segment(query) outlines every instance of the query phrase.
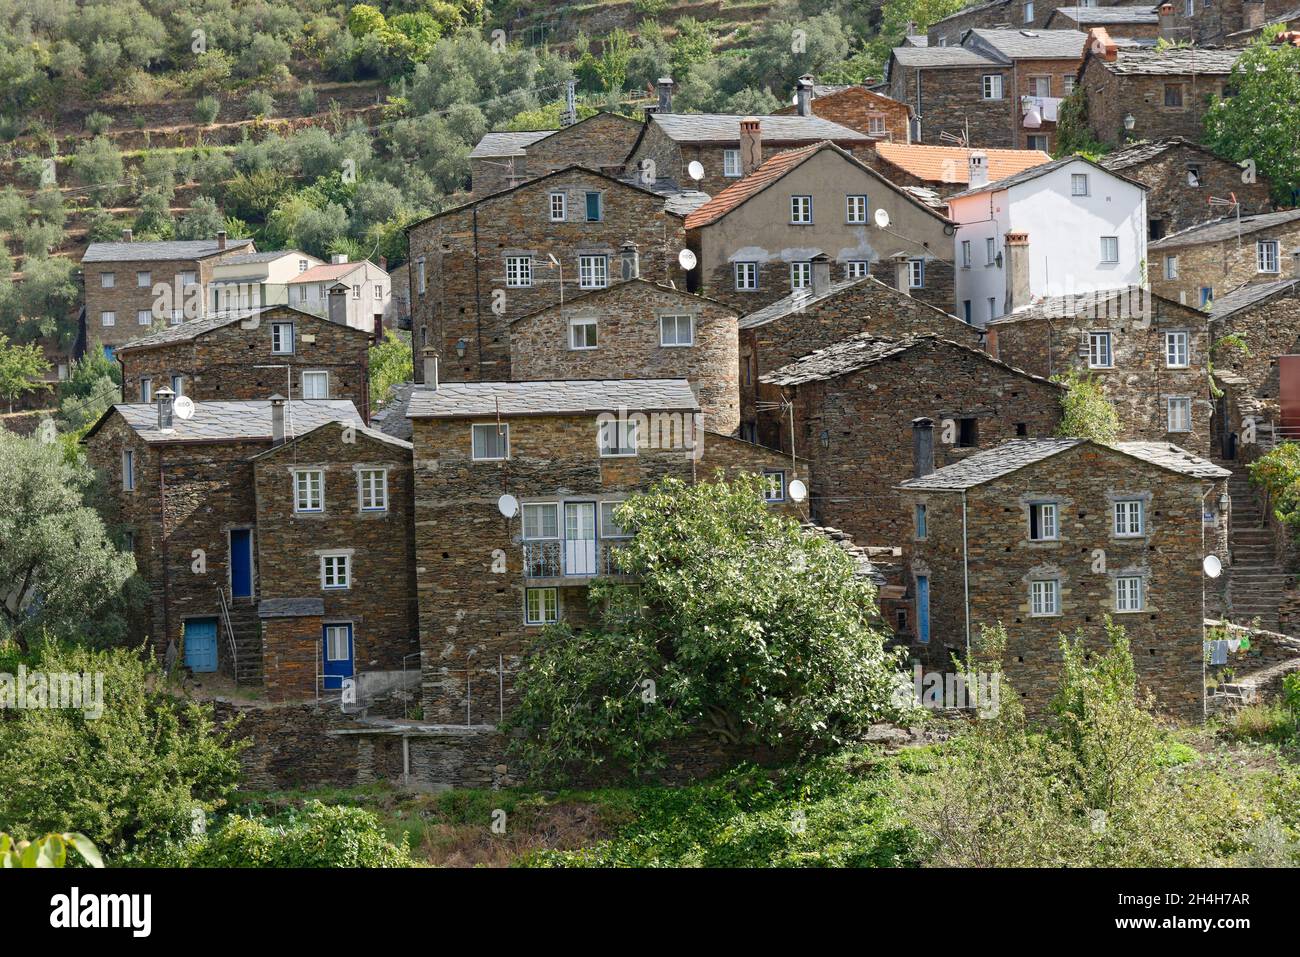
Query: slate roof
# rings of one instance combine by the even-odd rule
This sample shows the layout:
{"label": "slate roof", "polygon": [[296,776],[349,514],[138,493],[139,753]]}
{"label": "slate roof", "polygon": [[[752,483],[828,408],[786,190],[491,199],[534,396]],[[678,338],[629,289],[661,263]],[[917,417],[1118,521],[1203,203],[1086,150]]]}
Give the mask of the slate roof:
{"label": "slate roof", "polygon": [[526,147],[552,134],[556,130],[544,130],[542,131],[492,131],[485,133],[469,154],[469,158],[523,156]]}
{"label": "slate roof", "polygon": [[1059,16],[1084,26],[1158,24],[1160,19],[1154,8],[1135,6],[1077,7],[1059,7],[1054,12],[1054,16]]}
{"label": "slate roof", "polygon": [[[969,156],[977,148],[913,144],[882,143],[875,147],[878,156],[919,179],[939,183],[948,182],[969,183]],[[990,180],[1000,180],[1052,161],[1050,155],[1040,150],[994,149],[977,149],[987,155]]]}
{"label": "slate roof", "polygon": [[686,379],[620,379],[616,380],[544,380],[540,381],[443,383],[436,389],[416,387],[411,394],[408,418],[492,417],[499,411],[501,415],[572,415],[615,411],[621,408],[637,411],[699,411],[699,406]]}
{"label": "slate roof", "polygon": [[1178,307],[1192,312],[1196,310],[1151,293],[1136,285],[1129,285],[1110,289],[1092,290],[1072,295],[1043,297],[1013,312],[989,321],[988,326],[1007,324],[1032,319],[1055,319],[1095,314],[1099,316],[1122,315],[1134,306],[1141,306],[1144,298],[1148,298],[1154,303],[1156,299],[1171,307]]}
{"label": "slate roof", "polygon": [[[737,114],[717,114],[655,113],[648,118],[675,142],[740,142],[740,121],[749,117]],[[825,140],[863,142],[869,141],[870,137],[858,131],[816,116],[782,115],[761,115],[753,118],[760,120],[762,139],[766,142],[801,142]]]}
{"label": "slate roof", "polygon": [[[93,434],[112,411],[117,411],[134,431],[147,442],[212,442],[265,439],[271,439],[271,405],[269,400],[195,402],[193,416],[187,420],[174,415],[174,429],[161,433],[157,427],[157,408],[155,404],[115,404],[87,434],[86,438]],[[363,428],[365,424],[350,400],[296,400],[286,404],[286,433],[300,435],[326,423],[339,422]]]}
{"label": "slate roof", "polygon": [[[858,279],[834,281],[823,295],[817,296],[812,295],[806,290],[800,290],[741,317],[738,323],[740,329],[754,328],[808,309],[812,305],[839,294],[859,284],[872,283],[884,289],[897,293],[896,289],[873,276]],[[945,316],[965,325],[964,320],[946,313],[936,307],[914,299],[915,304],[934,310],[936,314]],[[973,331],[979,331],[975,326],[969,326]]]}
{"label": "slate roof", "polygon": [[891,58],[902,66],[908,67],[933,69],[938,68],[963,68],[1007,65],[1007,61],[1000,57],[990,56],[962,46],[917,47],[905,46],[893,48]]}
{"label": "slate roof", "polygon": [[1081,31],[1065,29],[995,29],[973,28],[963,36],[963,44],[973,41],[977,46],[985,46],[1009,60],[1030,59],[1078,59],[1083,55],[1087,34]]}
{"label": "slate roof", "polygon": [[1228,75],[1245,48],[1193,47],[1168,47],[1161,49],[1149,47],[1120,48],[1115,60],[1098,59],[1103,66],[1113,73],[1124,75],[1159,75],[1176,76],[1199,75]]}
{"label": "slate roof", "polygon": [[1236,238],[1239,230],[1244,235],[1277,226],[1300,221],[1300,208],[1281,211],[1243,216],[1239,220],[1234,216],[1225,217],[1175,232],[1149,244],[1151,250],[1217,242]]}
{"label": "slate roof", "polygon": [[307,597],[303,598],[273,598],[261,600],[258,605],[258,614],[260,618],[298,617],[320,616],[324,614],[324,605],[323,598],[317,597]]}
{"label": "slate roof", "polygon": [[857,545],[848,533],[831,526],[821,526],[808,522],[802,522],[801,528],[805,534],[823,537],[843,550],[853,563],[854,569],[854,577],[870,579],[878,586],[883,586],[886,582],[886,576],[883,571],[872,559],[868,548]]}
{"label": "slate roof", "polygon": [[[254,460],[272,457],[278,455],[320,429],[338,425],[337,421],[327,421],[309,429],[298,429],[295,435],[284,443],[256,454],[250,458]],[[411,442],[365,425],[353,425],[353,432],[357,435],[362,435],[391,446],[409,451],[414,448]]]}
{"label": "slate roof", "polygon": [[[130,261],[196,260],[222,252],[216,239],[188,241],[136,242],[118,242],[90,243],[81,259],[83,263]],[[253,244],[253,239],[229,239],[225,247],[226,251]]]}
{"label": "slate roof", "polygon": [[[140,337],[121,344],[116,349],[118,354],[141,349],[170,345],[195,339],[212,331],[268,313],[277,311],[292,313],[296,322],[300,318],[328,323],[332,320],[286,305],[278,304],[243,310],[236,315],[208,316],[171,325],[149,335]],[[369,331],[362,329],[354,330],[369,337]]]}
{"label": "slate roof", "polygon": [[1087,444],[1121,453],[1173,472],[1196,478],[1227,478],[1231,472],[1169,443],[1145,442],[1122,442],[1110,447],[1079,438],[1040,438],[1008,441],[994,448],[978,452],[961,461],[940,469],[924,477],[909,479],[897,487],[913,491],[961,491],[987,483],[1083,444]]}
{"label": "slate roof", "polygon": [[1146,185],[1126,177],[1119,173],[1105,168],[1085,157],[1076,154],[1048,162],[1028,169],[1000,180],[992,180],[984,186],[972,188],[949,196],[949,201],[992,191],[1002,191],[1032,180],[1074,162],[1082,162],[1102,172],[1123,180],[1144,190],[1150,189]]}
{"label": "slate roof", "polygon": [[907,35],[905,38],[905,45],[921,48],[928,47],[928,37],[925,35]]}
{"label": "slate roof", "polygon": [[417,386],[412,382],[398,384],[392,387],[391,397],[383,407],[371,415],[371,425],[392,437],[406,441],[413,440],[413,426],[407,415],[412,392]]}
{"label": "slate roof", "polygon": [[307,255],[295,250],[271,250],[273,251],[254,252],[225,257],[222,261],[221,266],[269,262],[288,256],[302,256]]}
{"label": "slate roof", "polygon": [[[1194,149],[1218,157],[1215,153],[1207,147],[1181,136],[1176,136],[1156,141],[1141,143],[1106,154],[1099,158],[1100,164],[1108,170],[1118,171],[1136,166],[1156,158],[1172,148],[1183,147]],[[1223,162],[1232,162],[1225,158]]]}
{"label": "slate roof", "polygon": [[1210,319],[1222,319],[1255,305],[1270,298],[1275,295],[1293,290],[1300,294],[1300,279],[1290,277],[1269,282],[1245,284],[1213,300],[1210,311]]}

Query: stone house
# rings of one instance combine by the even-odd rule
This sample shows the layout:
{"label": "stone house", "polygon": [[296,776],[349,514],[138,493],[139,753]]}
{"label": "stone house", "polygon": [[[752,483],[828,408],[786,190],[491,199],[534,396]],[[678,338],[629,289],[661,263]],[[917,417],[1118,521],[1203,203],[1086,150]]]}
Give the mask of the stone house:
{"label": "stone house", "polygon": [[1242,50],[1207,47],[1176,47],[1161,49],[1118,45],[1103,28],[1092,29],[1077,81],[1086,100],[1087,122],[1093,137],[1110,146],[1120,146],[1135,139],[1156,140],[1179,136],[1198,142],[1203,136],[1203,116],[1214,97],[1223,95],[1234,65]]}
{"label": "stone house", "polygon": [[687,242],[698,260],[690,288],[749,312],[811,286],[813,258],[824,255],[832,264],[835,279],[861,279],[898,255],[908,260],[910,292],[916,297],[945,308],[952,302],[951,222],[935,209],[900,188],[835,144],[824,142],[777,154],[748,176],[690,213],[686,218]]}
{"label": "stone house", "polygon": [[106,411],[82,439],[88,461],[101,473],[114,524],[122,527],[139,572],[149,588],[147,637],[160,656],[171,645],[185,665],[197,672],[221,671],[245,682],[258,683],[262,672],[262,638],[257,613],[264,588],[276,586],[257,565],[255,545],[259,520],[255,491],[253,456],[291,438],[330,423],[362,429],[364,423],[350,400],[331,400],[285,403],[283,399],[199,402],[188,419],[175,413],[171,391],[165,388],[157,391],[154,403],[117,404]]}
{"label": "stone house", "polygon": [[913,421],[923,417],[934,421],[938,435],[931,454],[937,465],[951,464],[1015,438],[1051,436],[1060,421],[1062,386],[1001,363],[980,349],[928,334],[889,339],[863,332],[798,359],[761,377],[764,413],[783,450],[793,450],[808,461],[811,476],[810,503],[814,522],[842,529],[862,545],[907,547],[911,540],[911,522],[894,487],[912,475]]}
{"label": "stone house", "polygon": [[227,239],[223,230],[212,240],[149,242],[133,242],[131,230],[123,230],[122,242],[90,243],[80,260],[84,279],[86,347],[101,344],[110,358],[120,344],[152,333],[156,321],[175,325],[204,315],[214,266],[226,258],[255,251],[252,239]]}
{"label": "stone house", "polygon": [[[287,281],[287,303],[297,309],[326,317],[332,321],[379,335],[385,322],[392,327],[396,319],[391,280],[387,272],[378,265],[369,261],[350,262],[345,254],[331,255],[331,262],[310,268],[295,275]],[[340,298],[332,294],[337,290],[344,292]]]}
{"label": "stone house", "polygon": [[818,84],[812,74],[806,74],[797,81],[793,105],[775,111],[773,115],[817,116],[865,134],[876,143],[908,144],[911,140],[911,111],[907,104],[873,91],[862,85],[840,85]]}
{"label": "stone house", "polygon": [[740,357],[741,436],[775,447],[782,440],[771,417],[758,415],[759,382],[766,375],[806,355],[864,332],[885,339],[904,339],[928,334],[975,348],[982,348],[982,331],[933,306],[909,295],[909,269],[905,258],[894,261],[894,286],[875,278],[832,281],[828,259],[813,260],[813,288],[805,295],[791,295],[740,318]]}
{"label": "stone house", "polygon": [[626,534],[616,523],[613,511],[619,501],[669,475],[691,482],[740,469],[770,473],[772,507],[787,509],[791,462],[788,456],[697,429],[699,406],[685,379],[633,379],[551,382],[436,383],[432,367],[411,394],[408,413],[414,429],[416,554],[425,721],[494,725],[517,702],[512,678],[529,643],[547,623],[564,620],[579,626],[593,619],[586,588],[598,576],[618,574],[617,550]]}
{"label": "stone house", "polygon": [[1248,215],[1224,217],[1173,233],[1150,245],[1152,264],[1152,288],[1158,295],[1203,308],[1209,308],[1216,294],[1228,291],[1247,283],[1271,283],[1287,274],[1289,253],[1300,245],[1300,209]]}
{"label": "stone house", "polygon": [[225,257],[213,266],[205,310],[205,315],[220,315],[228,312],[239,313],[274,305],[289,305],[289,281],[310,269],[324,264],[322,260],[299,250],[275,250],[262,252],[244,252]]}
{"label": "stone house", "polygon": [[729,435],[739,427],[738,349],[737,312],[724,303],[639,278],[617,283],[515,319],[510,328],[512,378],[517,381],[573,379],[660,378],[686,379],[693,390],[709,430]]}
{"label": "stone house", "polygon": [[1228,515],[1227,471],[1168,443],[1125,442],[1110,448],[1083,439],[1018,439],[899,484],[913,529],[910,593],[915,605],[915,652],[943,669],[952,653],[965,656],[985,627],[1004,626],[1008,639],[1003,662],[1004,674],[1031,714],[1044,712],[1060,678],[1060,635],[1081,635],[1089,650],[1104,651],[1106,618],[1126,628],[1140,687],[1152,693],[1160,710],[1188,721],[1204,715],[1205,556],[1213,553],[1226,560]]}
{"label": "stone house", "polygon": [[150,403],[155,392],[167,385],[175,395],[185,395],[198,402],[257,400],[276,392],[294,400],[348,399],[366,420],[369,415],[369,333],[285,306],[273,306],[238,315],[211,316],[168,327],[119,347],[116,357],[122,371],[122,394],[129,403]]}
{"label": "stone house", "polygon": [[1099,27],[1106,29],[1110,36],[1117,38],[1155,41],[1160,37],[1161,31],[1159,13],[1152,7],[1144,3],[1135,5],[1079,6],[1068,6],[1058,7],[1049,15],[1045,24],[1049,28],[1085,31]]}
{"label": "stone house", "polygon": [[322,691],[341,689],[343,678],[358,681],[358,699],[368,699],[397,681],[406,659],[414,683],[419,646],[416,609],[412,445],[375,430],[349,423],[326,423],[252,456],[256,525],[259,613],[263,634],[263,684],[271,700],[303,699]]}
{"label": "stone house", "polygon": [[1167,23],[1166,30],[1170,39],[1202,45],[1243,45],[1254,39],[1265,25],[1300,19],[1300,10],[1294,0],[1179,0],[1161,7],[1162,20]]}
{"label": "stone house", "polygon": [[1257,174],[1254,182],[1245,182],[1249,174],[1234,162],[1199,144],[1182,137],[1172,137],[1154,142],[1136,144],[1109,153],[1098,159],[1101,166],[1147,186],[1148,237],[1152,241],[1216,217],[1216,208],[1209,205],[1210,198],[1235,196],[1244,215],[1271,211],[1270,185],[1267,179]]}
{"label": "stone house", "polygon": [[1043,299],[990,323],[987,328],[989,353],[1016,367],[1050,379],[1072,369],[1096,377],[1118,414],[1123,439],[1174,443],[1199,455],[1209,455],[1212,400],[1209,384],[1210,340],[1207,314],[1151,294],[1138,286],[1076,296]]}
{"label": "stone house", "polygon": [[512,131],[494,131],[486,133],[470,152],[471,191],[474,198],[480,198],[573,165],[617,174],[621,171],[631,149],[640,134],[642,124],[622,115],[602,111],[569,126],[554,130],[516,132]]}
{"label": "stone house", "polygon": [[1276,36],[1273,31],[1281,32],[1285,30],[1292,31],[1300,29],[1300,6],[1292,0],[1241,0],[1243,26],[1226,34],[1222,41],[1224,45],[1233,46],[1247,45],[1266,32]]}
{"label": "stone house", "polygon": [[[1276,403],[1282,393],[1279,357],[1300,355],[1300,251],[1291,253],[1290,275],[1272,281],[1246,284],[1214,300],[1210,313],[1211,341],[1218,342],[1226,336],[1238,337],[1246,349],[1223,347],[1216,350],[1215,373],[1231,372],[1246,379],[1249,395]],[[1288,370],[1288,393],[1300,392],[1290,381],[1294,371]],[[1238,427],[1234,422],[1229,427],[1235,432]]]}
{"label": "stone house", "polygon": [[1079,0],[993,0],[982,2],[977,1],[931,24],[926,33],[928,47],[947,47],[960,45],[964,36],[972,29],[991,29],[1022,30],[1042,28],[1048,26],[1054,12],[1061,7],[1073,7]]}
{"label": "stone house", "polygon": [[513,319],[609,284],[624,267],[653,282],[687,284],[677,257],[685,247],[684,208],[677,205],[673,196],[576,165],[447,210],[408,226],[413,344],[417,352],[429,345],[438,352],[443,380],[504,380],[510,377],[509,327]]}
{"label": "stone house", "polygon": [[985,157],[988,181],[995,182],[1050,162],[1052,157],[1040,150],[976,149],[963,147],[910,144],[881,143],[865,162],[896,185],[931,190],[939,197],[944,198],[970,188],[971,154],[979,152]]}

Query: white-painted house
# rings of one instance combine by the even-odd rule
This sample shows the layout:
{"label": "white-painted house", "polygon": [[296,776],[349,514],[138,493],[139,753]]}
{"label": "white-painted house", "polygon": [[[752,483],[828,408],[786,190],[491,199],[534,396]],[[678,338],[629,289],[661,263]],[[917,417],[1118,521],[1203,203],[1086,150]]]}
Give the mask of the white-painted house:
{"label": "white-painted house", "polygon": [[333,255],[329,264],[318,265],[295,276],[288,282],[289,291],[288,306],[340,321],[339,315],[331,314],[329,306],[329,289],[339,285],[345,286],[345,307],[343,311],[347,326],[374,332],[381,318],[385,326],[391,326],[395,318],[392,296],[392,283],[389,275],[384,269],[368,260],[349,262],[346,255]]}
{"label": "white-painted house", "polygon": [[971,153],[970,189],[948,197],[949,216],[958,226],[954,237],[955,313],[982,328],[988,321],[1047,297],[1080,295],[1102,290],[1144,285],[1144,266],[1147,255],[1146,187],[1076,155],[1039,166],[996,182],[987,182],[987,162],[982,152]]}
{"label": "white-painted house", "polygon": [[297,276],[323,264],[322,260],[298,250],[278,250],[274,251],[244,253],[230,256],[214,265],[207,297],[209,314],[220,315],[268,306],[289,304],[289,282]]}

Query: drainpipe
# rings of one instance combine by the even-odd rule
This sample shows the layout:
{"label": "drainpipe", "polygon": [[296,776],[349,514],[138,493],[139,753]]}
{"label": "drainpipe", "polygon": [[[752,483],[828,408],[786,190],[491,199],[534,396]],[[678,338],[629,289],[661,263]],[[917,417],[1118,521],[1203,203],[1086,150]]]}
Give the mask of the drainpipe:
{"label": "drainpipe", "polygon": [[478,353],[477,357],[478,371],[477,378],[481,381],[483,377],[483,349],[482,326],[481,291],[479,260],[480,251],[479,244],[478,208],[476,204],[472,211],[474,258],[475,297],[476,319],[476,333]]}
{"label": "drainpipe", "polygon": [[166,641],[171,641],[170,590],[169,560],[167,542],[165,501],[166,494],[165,475],[163,461],[164,447],[160,443],[158,451],[158,489],[160,542],[160,562],[162,570],[164,632]]}
{"label": "drainpipe", "polygon": [[970,630],[969,566],[968,561],[967,518],[967,491],[962,489],[962,526],[963,578],[965,619],[965,639],[967,667],[969,667],[971,647]]}

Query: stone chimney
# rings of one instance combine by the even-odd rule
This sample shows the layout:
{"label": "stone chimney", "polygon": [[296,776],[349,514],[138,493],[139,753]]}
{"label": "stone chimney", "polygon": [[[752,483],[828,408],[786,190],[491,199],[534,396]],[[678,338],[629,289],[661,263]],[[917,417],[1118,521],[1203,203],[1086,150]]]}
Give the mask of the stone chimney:
{"label": "stone chimney", "polygon": [[620,245],[621,274],[622,280],[627,281],[639,278],[639,252],[637,244],[629,240]]}
{"label": "stone chimney", "polygon": [[891,261],[893,265],[894,277],[894,285],[896,289],[905,295],[910,295],[910,268],[908,259],[905,254],[899,253],[892,257]]}
{"label": "stone chimney", "polygon": [[1159,19],[1159,37],[1173,43],[1175,39],[1175,29],[1174,8],[1171,3],[1165,3],[1160,6],[1158,11]]}
{"label": "stone chimney", "polygon": [[1110,36],[1104,27],[1096,27],[1088,30],[1087,49],[1107,61],[1115,61],[1118,53],[1118,46]]}
{"label": "stone chimney", "polygon": [[922,478],[934,472],[933,421],[926,417],[920,417],[912,420],[913,440],[913,478]]}
{"label": "stone chimney", "polygon": [[174,429],[173,409],[175,394],[169,387],[165,386],[154,393],[154,397],[157,410],[157,428],[161,431],[170,431]]}
{"label": "stone chimney", "polygon": [[969,188],[978,188],[987,185],[989,181],[988,158],[987,154],[980,150],[971,150],[968,157],[968,166]]}
{"label": "stone chimney", "polygon": [[349,260],[347,254],[335,253],[337,254],[331,254],[330,260],[331,264],[346,264]]}
{"label": "stone chimney", "polygon": [[1243,22],[1243,29],[1250,30],[1255,30],[1264,26],[1266,21],[1266,5],[1264,0],[1243,0],[1242,6]]}
{"label": "stone chimney", "polygon": [[327,289],[327,316],[330,321],[344,326],[348,325],[347,316],[347,306],[348,286],[341,282],[336,282]]}
{"label": "stone chimney", "polygon": [[227,246],[227,232],[224,230],[219,230],[216,234],[216,240],[218,251],[224,251]]}
{"label": "stone chimney", "polygon": [[829,258],[822,252],[811,258],[811,292],[814,297],[820,297],[829,292],[831,284],[831,264]]}
{"label": "stone chimney", "polygon": [[426,388],[434,390],[439,389],[438,372],[438,358],[435,350],[431,347],[425,347],[421,352],[423,367],[423,383]]}
{"label": "stone chimney", "polygon": [[286,399],[277,393],[270,396],[271,428],[272,446],[281,446],[285,440],[285,407]]}
{"label": "stone chimney", "polygon": [[123,228],[121,231],[121,242],[128,243],[132,242],[133,232],[131,228]]}
{"label": "stone chimney", "polygon": [[1029,259],[1029,241],[1027,232],[1010,231],[1005,234],[1004,253],[1005,283],[1005,313],[1009,314],[1017,309],[1030,304]]}
{"label": "stone chimney", "polygon": [[657,112],[661,114],[672,113],[672,101],[674,82],[671,77],[666,76],[658,78],[657,85],[658,97]]}
{"label": "stone chimney", "polygon": [[813,97],[814,78],[810,73],[798,78],[796,85],[796,102],[798,115],[805,117],[813,115],[811,104]]}
{"label": "stone chimney", "polygon": [[746,117],[740,121],[740,151],[742,176],[747,176],[755,170],[762,162],[762,144],[761,121],[755,117]]}

